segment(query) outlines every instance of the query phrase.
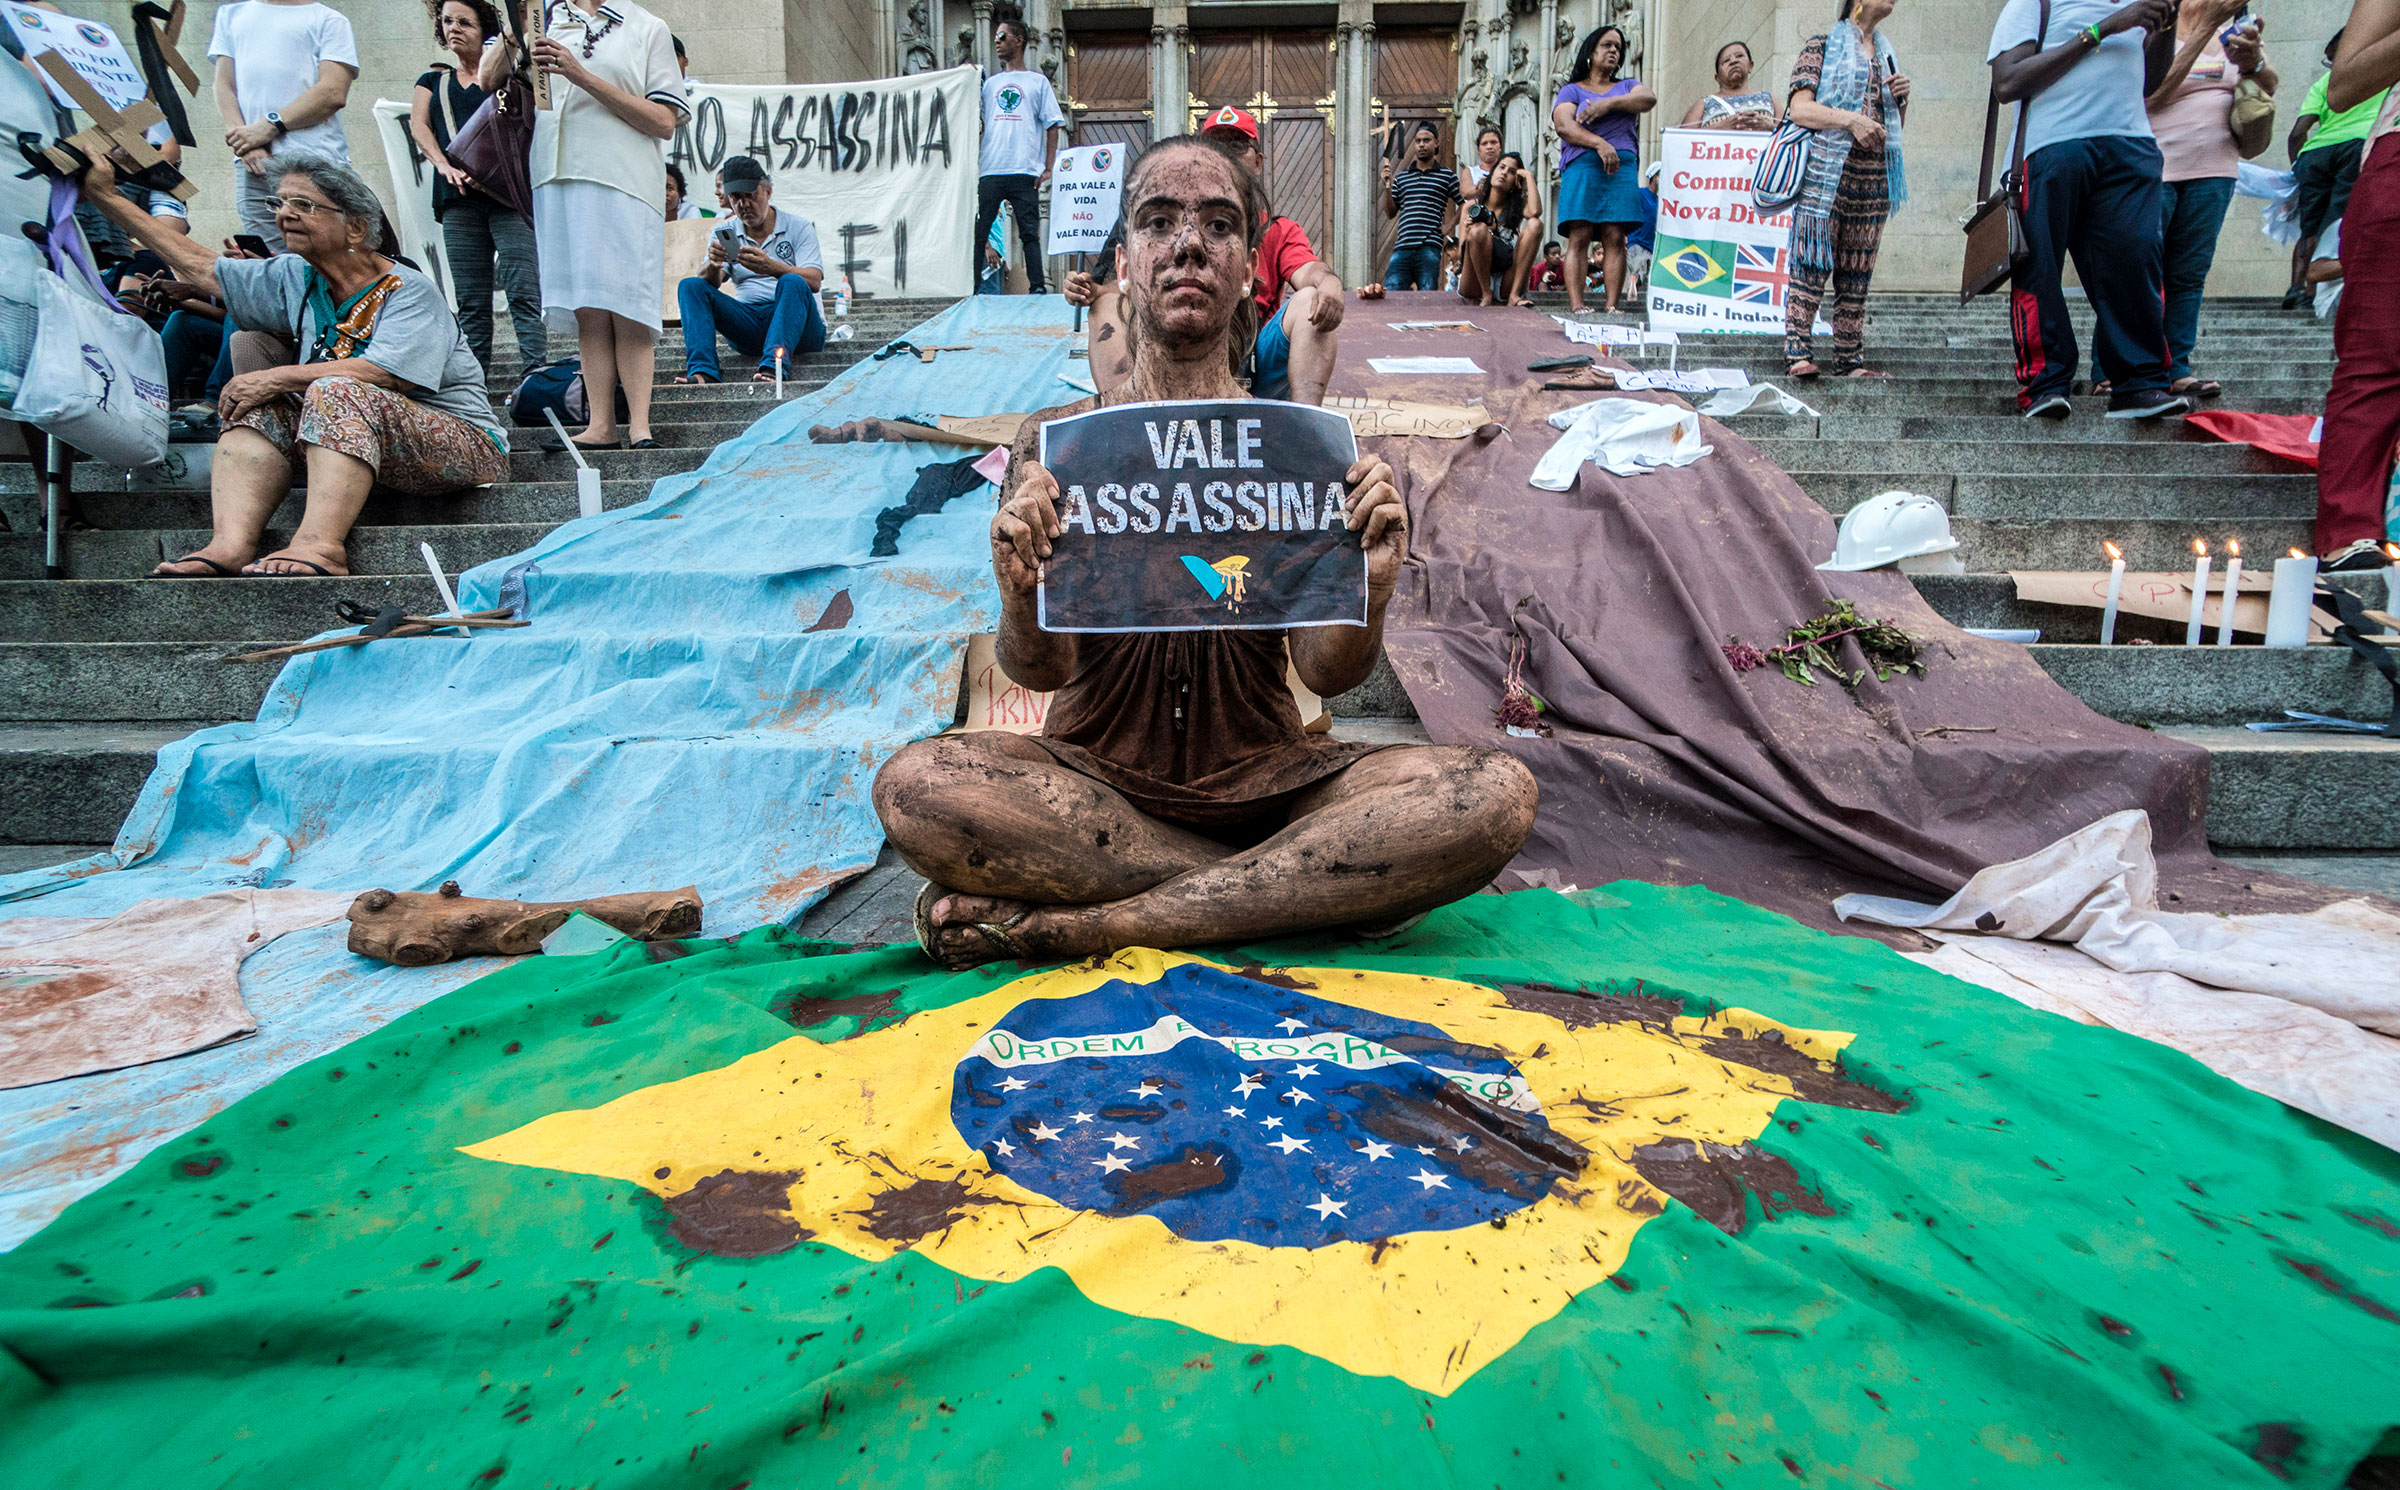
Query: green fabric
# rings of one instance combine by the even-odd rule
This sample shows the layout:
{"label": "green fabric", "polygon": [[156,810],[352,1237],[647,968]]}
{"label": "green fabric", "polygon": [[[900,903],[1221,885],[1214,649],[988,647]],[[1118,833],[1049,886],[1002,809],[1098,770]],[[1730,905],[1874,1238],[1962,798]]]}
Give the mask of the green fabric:
{"label": "green fabric", "polygon": [[[807,998],[899,993],[888,1020],[991,992],[1020,969],[933,974],[912,948],[839,955],[770,927],[731,941],[523,960],[287,1076],[141,1161],[0,1264],[0,1432],[0,1483],[19,1486],[536,1485],[1287,1485],[1303,1474],[1366,1485],[2334,1486],[2400,1415],[2400,1157],[2234,1086],[2168,1049],[2044,1014],[1920,968],[1873,941],[1826,936],[1705,891],[1620,885],[1588,906],[1541,891],[1463,901],[1387,943],[1298,938],[1218,961],[1379,968],[1481,982],[1643,980],[1682,991],[1689,1011],[1737,1004],[1797,1027],[1856,1032],[1847,1069],[1910,1102],[1896,1114],[1785,1100],[1759,1145],[1790,1160],[1830,1213],[1761,1212],[1730,1236],[1676,1203],[1641,1227],[1612,1286],[1589,1287],[1447,1397],[1092,1305],[1059,1270],[978,1286],[908,1252],[877,1265],[814,1244],[740,1261],[677,1243],[647,1191],[456,1152],[537,1118],[714,1069],[789,1038]],[[807,1033],[841,1040],[877,1011],[857,1006]]]}
{"label": "green fabric", "polygon": [[2299,112],[2300,116],[2316,116],[2319,122],[2303,142],[2302,153],[2367,137],[2388,96],[2388,89],[2347,110],[2328,116],[2328,73],[2319,76],[2306,92]]}

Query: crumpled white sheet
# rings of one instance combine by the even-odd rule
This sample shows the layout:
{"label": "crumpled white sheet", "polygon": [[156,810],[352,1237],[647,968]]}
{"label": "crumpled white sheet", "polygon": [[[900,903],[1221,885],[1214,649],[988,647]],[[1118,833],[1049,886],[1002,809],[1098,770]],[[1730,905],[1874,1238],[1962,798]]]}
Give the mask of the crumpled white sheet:
{"label": "crumpled white sheet", "polygon": [[2171,972],[2213,987],[2282,997],[2382,1033],[2400,1035],[2400,920],[2360,900],[2341,902],[2309,915],[2269,914],[2231,916],[2158,910],[2156,869],[2147,814],[2136,809],[2110,815],[2028,857],[1984,869],[1940,907],[1874,896],[1846,895],[1833,904],[1838,917],[1903,927],[1984,933],[2016,939],[2067,942],[2112,971],[2128,973]]}
{"label": "crumpled white sheet", "polygon": [[1768,405],[1768,412],[1788,417],[1793,416],[1819,417],[1819,411],[1789,393],[1770,383],[1756,383],[1743,388],[1719,390],[1698,406],[1698,412],[1717,419],[1759,411],[1761,403]]}
{"label": "crumpled white sheet", "polygon": [[148,899],[107,918],[19,917],[0,921],[0,1088],[13,1088],[166,1059],[252,1032],[258,1023],[239,992],[238,969],[243,960],[289,932],[341,919],[356,896],[349,892],[242,888],[182,899]]}
{"label": "crumpled white sheet", "polygon": [[2071,946],[1935,931],[1944,944],[1932,954],[1905,954],[1922,965],[2005,995],[2028,1006],[2134,1035],[2180,1051],[2240,1085],[2400,1151],[2400,1042],[2313,1008],[2269,995],[2214,989],[2173,973],[2113,972]]}
{"label": "crumpled white sheet", "polygon": [[1604,398],[1551,415],[1548,422],[1565,432],[1540,459],[1528,481],[1543,490],[1564,491],[1573,484],[1579,467],[1588,459],[1619,476],[1637,475],[1654,468],[1689,465],[1712,453],[1713,447],[1703,441],[1697,413],[1679,405],[1620,398]]}

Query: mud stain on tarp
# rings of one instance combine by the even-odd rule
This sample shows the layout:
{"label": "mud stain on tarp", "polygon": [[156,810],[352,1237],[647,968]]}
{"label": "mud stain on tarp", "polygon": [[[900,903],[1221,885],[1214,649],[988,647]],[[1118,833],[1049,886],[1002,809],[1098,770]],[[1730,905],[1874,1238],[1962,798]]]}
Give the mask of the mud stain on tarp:
{"label": "mud stain on tarp", "polygon": [[854,615],[854,603],[849,589],[845,588],[833,596],[815,622],[807,628],[804,634],[840,630],[846,627]]}
{"label": "mud stain on tarp", "polygon": [[2279,1479],[2292,1478],[2293,1462],[2303,1448],[2303,1437],[2292,1424],[2279,1422],[2256,1424],[2252,1429],[2252,1441],[2246,1451],[2253,1460]]}
{"label": "mud stain on tarp", "polygon": [[1153,1163],[1130,1168],[1108,1179],[1116,1201],[1107,1210],[1112,1215],[1131,1214],[1158,1203],[1234,1184],[1238,1179],[1241,1167],[1238,1158],[1224,1148],[1213,1145],[1189,1145]]}
{"label": "mud stain on tarp", "polygon": [[831,997],[792,993],[781,995],[770,1001],[767,1011],[796,1029],[803,1029],[842,1017],[856,1017],[858,1024],[844,1039],[865,1033],[879,1021],[889,1020],[902,990],[893,989],[878,993]]}
{"label": "mud stain on tarp", "polygon": [[1685,1013],[1681,998],[1644,993],[1641,979],[1625,983],[1609,981],[1597,989],[1566,989],[1541,983],[1497,985],[1496,990],[1510,1007],[1555,1018],[1572,1029],[1590,1028],[1606,1024],[1635,1023],[1662,1033],[1671,1033],[1674,1019]]}
{"label": "mud stain on tarp", "polygon": [[1684,1204],[1727,1235],[1739,1235],[1747,1220],[1746,1197],[1755,1194],[1768,1221],[1790,1211],[1821,1217],[1835,1214],[1819,1193],[1803,1184],[1789,1161],[1746,1142],[1733,1147],[1678,1138],[1637,1147],[1631,1164],[1644,1180]]}
{"label": "mud stain on tarp", "polygon": [[973,1193],[970,1181],[962,1175],[945,1180],[922,1178],[877,1195],[862,1214],[866,1219],[866,1231],[876,1238],[906,1248],[965,1219],[971,1209],[995,1202]]}
{"label": "mud stain on tarp", "polygon": [[1494,1048],[1441,1037],[1410,1034],[1372,1036],[1389,1049],[1412,1056],[1430,1053],[1448,1055],[1464,1059],[1505,1060],[1507,1054]]}
{"label": "mud stain on tarp", "polygon": [[1361,1082],[1336,1089],[1359,1103],[1359,1124],[1378,1139],[1407,1148],[1434,1148],[1438,1165],[1482,1188],[1528,1202],[1544,1196],[1554,1182],[1579,1175],[1591,1156],[1583,1146],[1536,1118],[1505,1109],[1446,1082],[1428,1082],[1421,1088],[1401,1089]]}
{"label": "mud stain on tarp", "polygon": [[2400,1324],[2400,1313],[2373,1298],[2353,1289],[2324,1266],[2288,1255],[2279,1254],[2279,1260],[2294,1272],[2327,1293],[2348,1303],[2375,1318],[2394,1324]]}
{"label": "mud stain on tarp", "polygon": [[1769,1028],[1750,1035],[1731,1033],[1700,1038],[1697,1047],[1710,1057],[1784,1078],[1801,1101],[1859,1111],[1892,1114],[1907,1110],[1907,1099],[1887,1093],[1847,1073],[1840,1060],[1820,1061],[1787,1042],[1781,1030]]}
{"label": "mud stain on tarp", "polygon": [[1299,979],[1282,969],[1271,969],[1258,964],[1237,966],[1234,970],[1235,975],[1252,981],[1296,991],[1314,991],[1318,985]]}
{"label": "mud stain on tarp", "polygon": [[803,1178],[800,1171],[756,1171],[727,1169],[702,1179],[687,1191],[664,1199],[670,1235],[685,1247],[723,1257],[750,1258],[781,1254],[814,1234],[787,1213],[789,1190]]}

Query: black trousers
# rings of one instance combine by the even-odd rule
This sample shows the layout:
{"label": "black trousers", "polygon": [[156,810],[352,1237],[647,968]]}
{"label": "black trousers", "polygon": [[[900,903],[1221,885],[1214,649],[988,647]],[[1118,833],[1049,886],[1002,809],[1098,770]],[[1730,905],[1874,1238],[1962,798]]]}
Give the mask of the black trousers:
{"label": "black trousers", "polygon": [[985,175],[979,178],[979,213],[971,249],[971,275],[979,277],[984,269],[983,251],[1002,201],[1011,205],[1027,271],[1029,290],[1036,295],[1047,291],[1040,227],[1040,203],[1037,176],[1028,174]]}
{"label": "black trousers", "polygon": [[2168,386],[2171,360],[2164,317],[2161,151],[2151,139],[2099,136],[2050,144],[2028,158],[2021,207],[2031,260],[2015,277],[2010,296],[2020,409],[2069,390],[2079,360],[2063,286],[2064,261],[2071,255],[2094,312],[2095,349],[2100,369],[2113,384],[2112,407],[2125,407]]}

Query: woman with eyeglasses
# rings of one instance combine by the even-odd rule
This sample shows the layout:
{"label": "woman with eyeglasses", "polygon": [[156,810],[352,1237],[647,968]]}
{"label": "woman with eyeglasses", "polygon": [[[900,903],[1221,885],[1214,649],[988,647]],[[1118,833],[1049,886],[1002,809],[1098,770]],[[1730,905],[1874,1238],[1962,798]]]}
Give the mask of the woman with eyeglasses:
{"label": "woman with eyeglasses", "polygon": [[[288,251],[268,259],[220,256],[192,238],[167,230],[116,192],[112,162],[97,159],[82,181],[82,197],[165,261],[177,278],[223,300],[230,319],[242,329],[290,339],[300,354],[295,364],[238,372],[223,387],[218,404],[222,430],[211,465],[212,536],[204,548],[156,567],[155,578],[347,575],[346,539],[373,489],[429,496],[497,482],[507,475],[507,439],[491,408],[483,373],[440,289],[428,278],[389,255],[379,200],[357,173],[324,157],[294,153],[275,157],[274,224]],[[265,526],[290,492],[296,475],[305,481],[305,509],[287,545],[259,557]]]}

